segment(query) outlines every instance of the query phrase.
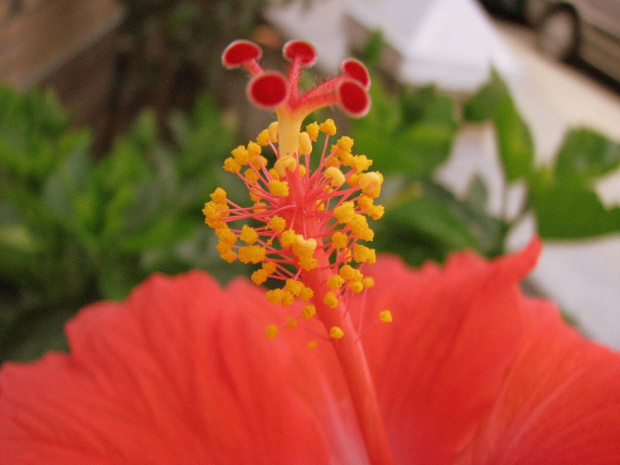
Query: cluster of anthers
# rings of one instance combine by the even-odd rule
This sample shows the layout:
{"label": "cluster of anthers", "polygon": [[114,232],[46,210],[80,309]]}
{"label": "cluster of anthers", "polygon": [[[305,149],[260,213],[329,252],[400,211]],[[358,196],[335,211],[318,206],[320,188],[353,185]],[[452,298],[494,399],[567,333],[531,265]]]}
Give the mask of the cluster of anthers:
{"label": "cluster of anthers", "polygon": [[[231,43],[223,54],[222,63],[229,68],[243,66],[252,76],[247,88],[248,99],[261,107],[274,109],[278,118],[253,141],[234,149],[224,163],[224,170],[235,174],[246,184],[253,205],[246,207],[239,206],[229,199],[223,188],[217,188],[203,209],[207,225],[214,229],[219,241],[217,249],[224,260],[261,265],[251,275],[252,281],[260,286],[270,278],[280,283],[279,287],[265,291],[269,302],[290,306],[299,301],[296,315],[278,325],[267,326],[267,338],[275,338],[280,327],[296,326],[299,320],[320,317],[330,338],[339,339],[345,335],[346,304],[351,296],[373,286],[373,278],[364,276],[359,266],[376,262],[375,251],[359,242],[373,241],[374,234],[368,223],[368,217],[377,220],[384,214],[383,207],[373,202],[380,194],[383,178],[379,172],[368,170],[372,163],[365,155],[353,155],[353,140],[346,135],[329,144],[336,134],[336,126],[331,119],[301,126],[308,114],[320,108],[337,104],[352,116],[363,116],[371,104],[367,90],[370,85],[369,75],[363,63],[353,59],[344,60],[341,74],[306,92],[297,88],[301,69],[315,63],[316,54],[312,45],[302,41],[290,41],[283,48],[284,55],[290,62],[288,75],[263,70],[258,63],[262,51],[253,42],[241,40]],[[269,146],[277,157],[271,168],[262,150]],[[377,321],[390,322],[393,317],[387,309],[377,315]],[[319,160],[310,159],[314,144],[321,147]],[[239,227],[230,223],[253,220]]]}

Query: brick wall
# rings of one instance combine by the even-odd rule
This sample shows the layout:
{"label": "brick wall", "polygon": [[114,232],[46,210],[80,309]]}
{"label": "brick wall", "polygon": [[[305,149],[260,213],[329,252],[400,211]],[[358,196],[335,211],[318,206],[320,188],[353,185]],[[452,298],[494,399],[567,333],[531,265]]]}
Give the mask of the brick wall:
{"label": "brick wall", "polygon": [[50,76],[64,64],[94,45],[118,25],[122,17],[122,10],[116,0],[0,0],[0,81],[9,82],[21,89],[39,83],[45,78]]}

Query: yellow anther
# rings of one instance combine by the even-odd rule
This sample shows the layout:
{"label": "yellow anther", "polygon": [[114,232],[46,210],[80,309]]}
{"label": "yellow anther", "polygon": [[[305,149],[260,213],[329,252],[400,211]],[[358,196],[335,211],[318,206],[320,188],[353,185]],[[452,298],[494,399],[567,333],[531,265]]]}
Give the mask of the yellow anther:
{"label": "yellow anther", "polygon": [[339,231],[335,232],[332,236],[332,247],[335,249],[341,249],[347,246],[348,239],[347,235]]}
{"label": "yellow anther", "polygon": [[306,173],[306,169],[305,165],[299,165],[299,171],[300,177],[304,177]]}
{"label": "yellow anther", "polygon": [[266,254],[266,250],[264,247],[257,245],[247,245],[239,248],[238,252],[239,260],[243,263],[252,263],[256,264],[264,260]]}
{"label": "yellow anther", "polygon": [[231,153],[233,156],[236,162],[241,166],[246,165],[249,163],[250,155],[247,149],[242,144],[231,151]]}
{"label": "yellow anther", "polygon": [[359,182],[361,175],[359,174],[352,174],[354,175],[350,175],[347,181],[347,182],[351,187],[355,187],[354,188],[359,186]]}
{"label": "yellow anther", "polygon": [[304,257],[299,257],[299,263],[302,269],[306,271],[310,271],[318,266],[318,262],[315,257],[309,256],[302,256]]}
{"label": "yellow anther", "polygon": [[202,211],[205,216],[205,223],[212,228],[217,229],[226,227],[226,224],[220,219],[224,216],[220,210],[220,206],[214,202],[211,201],[206,203]]}
{"label": "yellow anther", "polygon": [[363,215],[355,214],[350,220],[347,224],[348,224],[354,237],[357,239],[368,241],[372,241],[374,238],[374,232],[370,228],[366,219]]}
{"label": "yellow anther", "polygon": [[297,162],[295,158],[291,155],[285,155],[275,161],[274,168],[276,172],[280,178],[287,176],[287,171],[294,172],[297,166]]}
{"label": "yellow anther", "polygon": [[290,247],[295,243],[296,239],[296,234],[294,230],[287,230],[282,233],[280,238],[280,242],[283,248],[284,247]]}
{"label": "yellow anther", "polygon": [[[258,155],[257,155],[250,158],[250,165],[256,169],[258,170],[267,165],[267,160],[264,156]],[[255,144],[256,146],[260,148],[259,144]]]}
{"label": "yellow anther", "polygon": [[261,131],[257,137],[257,143],[261,145],[261,146],[265,146],[269,145],[270,140],[269,133],[268,129],[263,129],[265,130]]}
{"label": "yellow anther", "polygon": [[331,119],[327,119],[323,122],[319,126],[320,131],[332,136],[336,134],[336,126],[333,120]]}
{"label": "yellow anther", "polygon": [[227,193],[226,192],[223,188],[219,187],[215,189],[215,190],[210,196],[213,201],[213,202],[218,203],[225,202],[227,197]]}
{"label": "yellow anther", "polygon": [[287,197],[289,194],[289,190],[288,183],[285,181],[271,180],[269,183],[269,190],[271,194],[280,197]]}
{"label": "yellow anther", "polygon": [[215,230],[216,235],[219,239],[221,243],[227,244],[230,246],[234,245],[237,241],[237,237],[235,233],[233,233],[227,226],[224,228],[219,228]]}
{"label": "yellow anther", "polygon": [[257,241],[258,239],[258,234],[255,229],[247,225],[243,225],[240,236],[240,239],[247,244],[250,245]]}
{"label": "yellow anther", "polygon": [[301,132],[299,135],[299,150],[298,154],[301,155],[310,155],[312,151],[312,145],[310,137],[308,133],[306,132]]}
{"label": "yellow anther", "polygon": [[286,323],[286,326],[290,328],[296,327],[297,325],[298,324],[296,319],[294,318],[289,318]]}
{"label": "yellow anther", "polygon": [[348,281],[362,281],[363,277],[362,273],[357,269],[354,268],[350,265],[343,265],[339,271],[339,275],[344,279]]}
{"label": "yellow anther", "polygon": [[299,296],[299,295],[304,287],[304,285],[302,282],[292,279],[287,279],[286,282],[284,289],[288,291],[295,296]]}
{"label": "yellow anther", "polygon": [[238,173],[241,169],[241,165],[232,157],[230,157],[225,160],[224,165],[224,170],[228,172],[234,173]]}
{"label": "yellow anther", "polygon": [[268,228],[276,231],[280,233],[283,231],[286,226],[286,220],[280,216],[276,215],[271,218],[267,225]]}
{"label": "yellow anther", "polygon": [[277,266],[275,262],[266,261],[262,263],[262,270],[268,275],[269,275],[273,274],[276,270]]}
{"label": "yellow anther", "polygon": [[268,126],[268,130],[269,138],[272,143],[277,143],[279,138],[279,129],[278,122],[273,122]]}
{"label": "yellow anther", "polygon": [[315,305],[309,304],[311,305],[307,305],[303,306],[302,311],[302,318],[305,319],[309,319],[313,317],[316,313],[316,309]]}
{"label": "yellow anther", "polygon": [[375,283],[373,278],[369,276],[367,276],[362,279],[362,282],[365,289],[367,289],[373,287]]}
{"label": "yellow anther", "polygon": [[237,254],[231,250],[229,250],[223,253],[219,253],[221,258],[229,263],[231,263],[235,261],[237,257]]}
{"label": "yellow anther", "polygon": [[379,196],[381,191],[381,187],[383,182],[383,176],[378,172],[369,172],[362,175],[359,180],[359,186],[365,195],[371,198],[375,198]]}
{"label": "yellow anther", "polygon": [[330,308],[335,308],[338,306],[339,300],[338,302],[338,297],[333,292],[329,291],[325,295],[323,302],[326,305]]}
{"label": "yellow anther", "polygon": [[280,180],[280,176],[276,170],[275,168],[270,168],[268,171],[271,178],[276,180]]}
{"label": "yellow anther", "polygon": [[269,275],[264,269],[260,269],[255,271],[251,274],[250,278],[254,283],[258,285],[262,285],[267,279]]}
{"label": "yellow anther", "polygon": [[266,329],[265,334],[268,339],[275,339],[278,333],[278,327],[274,325],[268,325]]}
{"label": "yellow anther", "polygon": [[376,255],[375,250],[359,244],[355,244],[353,247],[353,258],[356,262],[361,263],[374,264],[376,261]]}
{"label": "yellow anther", "polygon": [[340,151],[347,152],[351,152],[354,143],[353,139],[347,136],[343,136],[337,141],[336,146],[339,150]]}
{"label": "yellow anther", "polygon": [[329,278],[328,277],[327,284],[329,288],[329,289],[334,290],[341,288],[345,281],[341,276],[337,275],[334,275]]}
{"label": "yellow anther", "polygon": [[329,335],[330,338],[339,339],[343,337],[344,336],[344,332],[343,331],[340,327],[336,326],[333,326],[335,327],[330,328]]}
{"label": "yellow anther", "polygon": [[356,173],[360,173],[368,169],[372,163],[372,160],[368,159],[365,155],[359,155],[352,158],[348,163],[356,172]]}
{"label": "yellow anther", "polygon": [[280,303],[284,306],[289,306],[293,304],[294,303],[295,297],[292,293],[286,290],[283,290],[282,298]]}
{"label": "yellow anther", "polygon": [[249,159],[252,159],[256,157],[261,154],[262,150],[261,146],[255,142],[250,141],[247,146],[247,148]]}
{"label": "yellow anther", "polygon": [[390,323],[393,321],[391,312],[388,310],[384,310],[379,313],[379,317],[380,321],[386,323]]}
{"label": "yellow anther", "polygon": [[256,171],[250,168],[249,168],[244,171],[244,176],[247,181],[252,184],[256,183],[258,181],[259,177],[259,176]]}
{"label": "yellow anther", "polygon": [[306,132],[307,132],[309,136],[311,141],[315,141],[318,137],[319,131],[319,126],[317,122],[313,122],[313,123],[307,125],[306,128]]}
{"label": "yellow anther", "polygon": [[328,167],[324,173],[324,177],[329,180],[329,181],[332,186],[337,188],[343,185],[345,181],[345,177],[341,170],[335,167]]}
{"label": "yellow anther", "polygon": [[348,288],[355,293],[360,293],[363,291],[364,287],[362,282],[360,281],[357,281],[353,282],[349,282],[348,284]]}
{"label": "yellow anther", "polygon": [[283,297],[284,293],[282,289],[277,288],[277,289],[268,290],[265,295],[267,299],[270,303],[275,304],[281,301]]}
{"label": "yellow anther", "polygon": [[266,204],[260,200],[256,201],[255,200],[252,211],[255,213],[259,213],[264,211],[266,207]]}
{"label": "yellow anther", "polygon": [[300,234],[296,234],[295,238],[295,242],[292,250],[295,255],[299,257],[306,257],[312,255],[316,249],[317,243],[316,239],[312,238],[306,239]]}
{"label": "yellow anther", "polygon": [[303,301],[308,301],[313,298],[314,292],[312,289],[308,287],[304,287],[300,292],[299,294],[299,298]]}
{"label": "yellow anther", "polygon": [[369,216],[374,220],[378,220],[384,215],[385,209],[383,206],[379,205],[374,205],[373,208],[368,211]]}
{"label": "yellow anther", "polygon": [[354,205],[352,201],[348,201],[343,203],[339,206],[334,209],[333,213],[340,223],[349,223],[354,217],[356,215]]}

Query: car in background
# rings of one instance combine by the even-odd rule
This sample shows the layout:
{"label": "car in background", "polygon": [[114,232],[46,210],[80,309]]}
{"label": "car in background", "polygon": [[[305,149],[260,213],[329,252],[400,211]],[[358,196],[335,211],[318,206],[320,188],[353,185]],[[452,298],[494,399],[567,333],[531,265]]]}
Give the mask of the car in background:
{"label": "car in background", "polygon": [[537,28],[537,41],[539,49],[546,55],[554,59],[565,61],[575,57],[579,57],[615,80],[620,82],[620,0],[528,0],[525,14],[527,20]]}
{"label": "car in background", "polygon": [[520,18],[524,18],[527,7],[528,0],[481,0],[481,3],[489,10],[493,12],[497,12]]}

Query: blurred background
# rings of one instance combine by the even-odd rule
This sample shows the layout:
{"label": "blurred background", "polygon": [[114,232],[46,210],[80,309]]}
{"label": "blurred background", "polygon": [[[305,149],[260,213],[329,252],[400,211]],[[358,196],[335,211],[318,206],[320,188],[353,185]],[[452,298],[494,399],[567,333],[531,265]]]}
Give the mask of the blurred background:
{"label": "blurred background", "polygon": [[365,60],[373,75],[371,113],[361,120],[349,121],[335,109],[323,111],[317,118],[334,117],[341,131],[354,136],[356,153],[367,154],[387,178],[380,202],[386,206],[386,217],[373,226],[377,233],[374,247],[400,254],[411,265],[444,260],[451,251],[472,249],[489,258],[523,246],[534,233],[543,237],[545,249],[540,263],[525,285],[527,292],[557,301],[567,318],[585,334],[617,349],[620,343],[620,0],[205,0],[0,0],[0,360],[30,360],[50,349],[66,349],[62,326],[80,307],[98,299],[125,299],[131,288],[153,272],[176,273],[193,268],[207,269],[223,282],[248,271],[244,266],[222,266],[211,231],[204,225],[201,208],[216,185],[223,185],[233,199],[246,202],[241,186],[220,168],[232,148],[253,138],[272,120],[272,115],[245,104],[246,75],[221,69],[220,54],[227,43],[236,38],[250,38],[264,47],[263,67],[282,69],[281,45],[291,37],[311,41],[318,50],[317,74],[334,75],[342,59],[352,55]]}

